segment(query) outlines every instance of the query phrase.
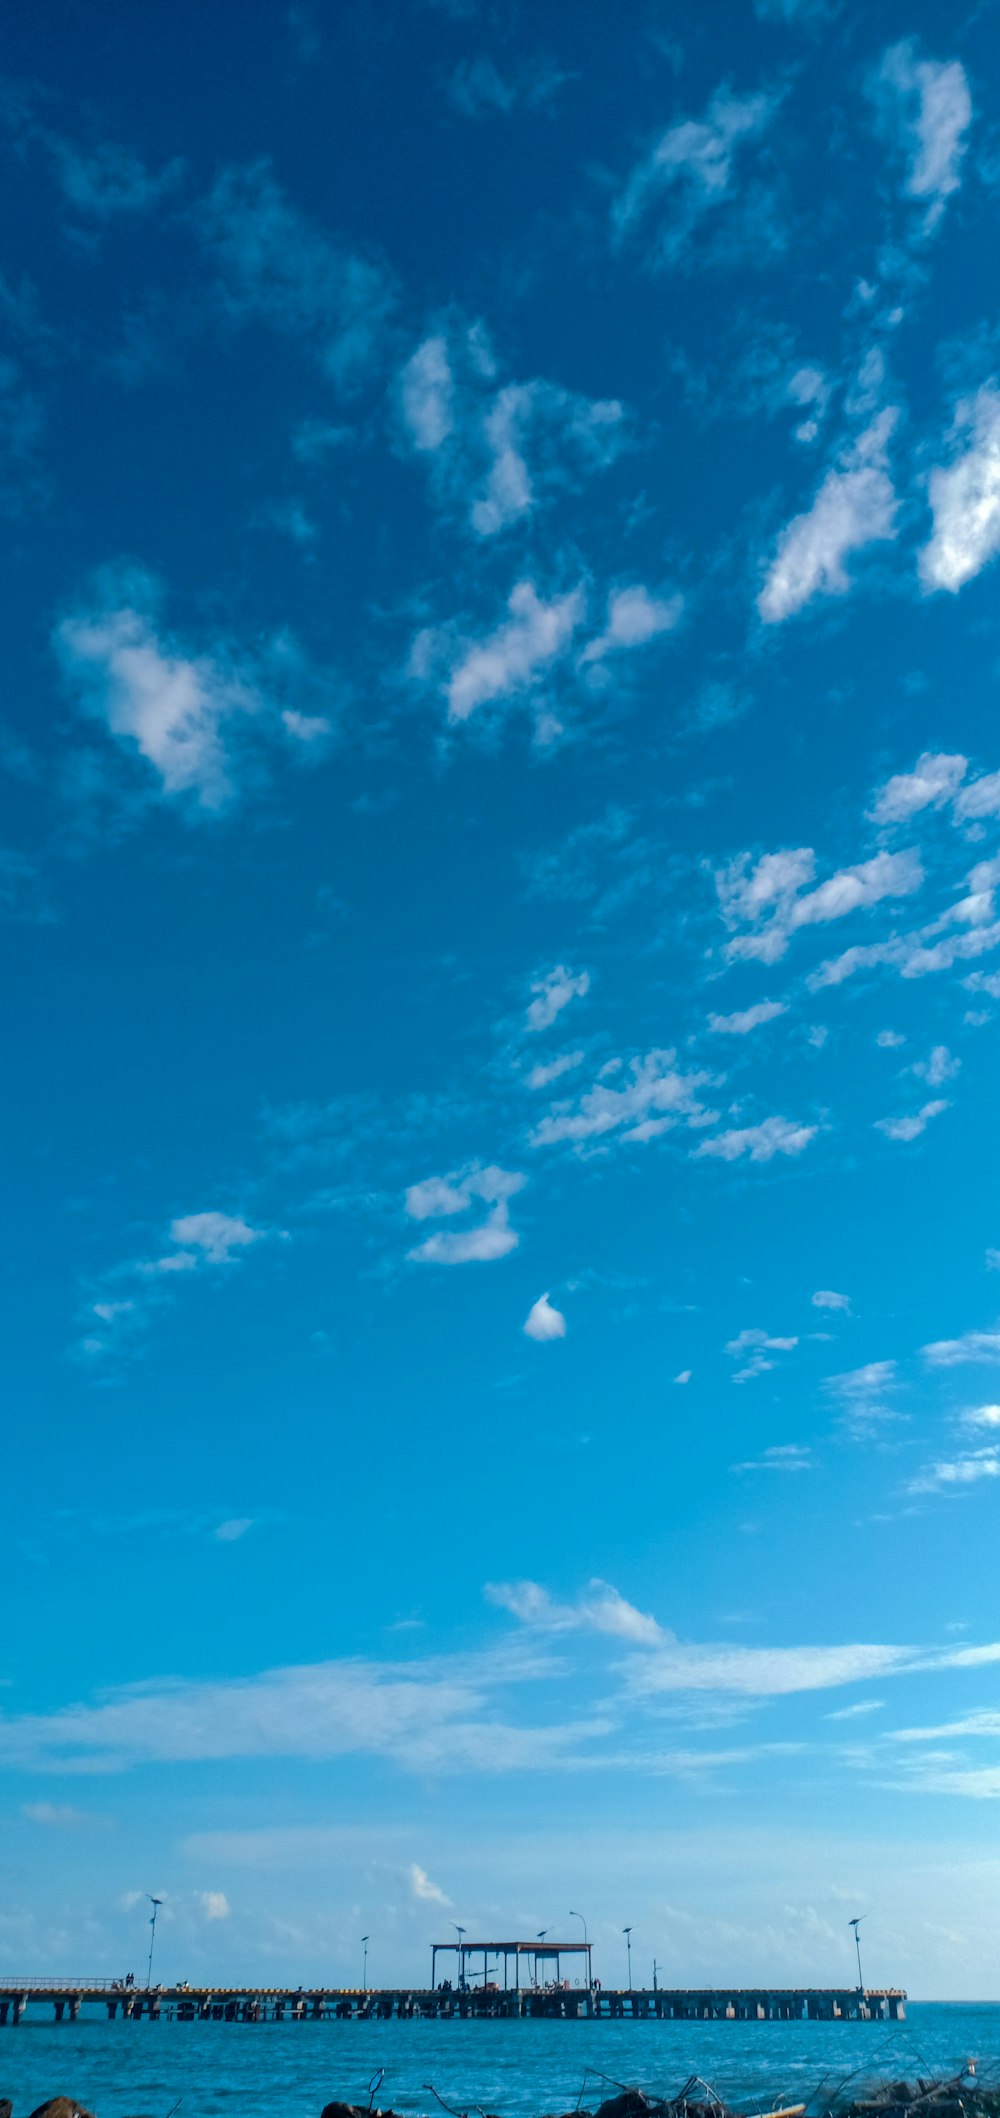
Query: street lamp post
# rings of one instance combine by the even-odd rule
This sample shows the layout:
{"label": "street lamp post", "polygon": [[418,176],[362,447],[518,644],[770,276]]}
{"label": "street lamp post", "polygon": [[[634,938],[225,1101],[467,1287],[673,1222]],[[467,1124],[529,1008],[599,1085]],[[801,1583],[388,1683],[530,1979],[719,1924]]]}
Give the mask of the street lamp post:
{"label": "street lamp post", "polygon": [[147,1892],[148,1898],[153,1908],[150,1924],[151,1928],[151,1937],[149,1950],[147,1974],[147,1991],[150,1989],[157,1914],[163,1901]]}
{"label": "street lamp post", "polygon": [[628,1989],[631,1993],[632,1987],[631,1946],[631,1934],[632,1930],[631,1926],[626,1926],[622,1930],[625,1936],[627,1944],[628,1960]]}
{"label": "street lamp post", "polygon": [[367,1993],[367,1963],[368,1945],[370,1937],[368,1934],[361,1938],[363,1947],[363,1990]]}
{"label": "street lamp post", "polygon": [[658,1968],[656,1960],[654,1956],[653,1965],[653,1989],[655,1993],[658,1989],[657,1984],[657,1972]]}
{"label": "street lamp post", "polygon": [[458,1949],[458,1991],[464,1990],[464,1959],[463,1942],[466,1931],[465,1927],[451,1921],[459,1938]]}
{"label": "street lamp post", "polygon": [[584,1941],[588,1957],[588,1990],[591,1983],[591,1973],[592,1969],[591,1962],[588,1930],[585,1916],[578,1912],[570,1910],[569,1917],[580,1918],[583,1927]]}
{"label": "street lamp post", "polygon": [[857,1953],[858,1975],[858,1984],[859,1992],[864,1992],[860,1952],[860,1945],[858,1929],[865,1915],[849,1920],[848,1925],[853,1929]]}

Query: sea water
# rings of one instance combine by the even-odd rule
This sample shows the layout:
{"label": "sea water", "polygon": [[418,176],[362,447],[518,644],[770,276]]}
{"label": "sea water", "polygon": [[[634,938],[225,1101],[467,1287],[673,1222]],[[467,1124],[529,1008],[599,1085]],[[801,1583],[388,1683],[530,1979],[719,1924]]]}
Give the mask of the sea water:
{"label": "sea water", "polygon": [[0,2096],[10,2097],[19,2118],[56,2093],[72,2094],[100,2118],[217,2118],[317,2118],[329,2099],[367,2103],[370,2077],[386,2068],[376,2105],[423,2118],[440,2111],[429,2084],[453,2110],[497,2113],[499,2118],[531,2118],[596,2106],[621,2083],[666,2096],[677,2091],[691,2073],[701,2075],[725,2098],[765,2112],[779,2096],[820,2110],[843,2083],[852,2091],[878,2079],[954,2073],[972,2056],[995,2081],[1000,2075],[1000,2003],[913,2003],[903,2024],[850,2023],[494,2020],[262,2023],[89,2021],[55,2024],[38,2012],[0,2030]]}

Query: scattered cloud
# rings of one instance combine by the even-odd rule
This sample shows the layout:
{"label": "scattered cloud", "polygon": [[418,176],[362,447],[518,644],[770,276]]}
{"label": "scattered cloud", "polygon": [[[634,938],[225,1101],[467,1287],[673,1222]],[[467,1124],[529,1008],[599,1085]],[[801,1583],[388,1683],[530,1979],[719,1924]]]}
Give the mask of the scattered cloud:
{"label": "scattered cloud", "polygon": [[234,1256],[250,1245],[260,1240],[263,1232],[252,1227],[242,1218],[212,1210],[179,1217],[172,1222],[170,1230],[171,1240],[184,1248],[199,1252],[208,1263],[230,1263]]}
{"label": "scattered cloud", "polygon": [[811,1300],[814,1307],[829,1311],[841,1311],[845,1313],[850,1313],[851,1307],[851,1300],[849,1296],[832,1290],[822,1289],[813,1293]]}
{"label": "scattered cloud", "polygon": [[238,1541],[254,1526],[253,1518],[229,1518],[218,1524],[212,1534],[216,1542],[231,1543]]}
{"label": "scattered cloud", "polygon": [[948,1367],[973,1362],[1000,1362],[1000,1331],[980,1331],[972,1330],[955,1339],[932,1342],[923,1346],[923,1356],[932,1367]]}
{"label": "scattered cloud", "polygon": [[[763,136],[776,114],[779,98],[764,92],[740,96],[723,86],[715,91],[701,119],[683,119],[670,126],[634,168],[615,203],[612,216],[613,236],[619,245],[638,239],[652,221],[655,233],[647,241],[647,256],[654,267],[673,267],[683,262],[696,232],[707,216],[715,216],[736,197],[738,168],[751,144]],[[777,241],[772,215],[770,227],[772,249]],[[762,230],[769,222],[757,212]],[[762,202],[759,191],[753,201],[759,207]],[[700,236],[699,254],[707,247]]]}
{"label": "scattered cloud", "polygon": [[874,1121],[875,1128],[892,1141],[906,1143],[911,1142],[922,1135],[930,1121],[950,1107],[946,1099],[934,1099],[924,1104],[919,1111],[895,1118],[886,1118]]}
{"label": "scattered cloud", "polygon": [[919,756],[913,771],[892,776],[878,794],[872,813],[875,821],[882,824],[905,822],[913,815],[930,807],[939,808],[952,801],[967,771],[969,762],[963,755],[925,752]]}
{"label": "scattered cloud", "polygon": [[750,868],[750,854],[741,854],[715,876],[722,918],[733,932],[724,952],[729,960],[757,960],[771,964],[786,953],[792,934],[807,926],[829,922],[915,892],[923,883],[924,871],[916,849],[878,853],[869,860],[840,870],[812,889],[815,876],[815,854],[805,846],[764,855]]}
{"label": "scattered cloud", "polygon": [[644,645],[677,626],[683,609],[683,598],[679,595],[665,597],[652,595],[644,585],[637,584],[611,592],[609,596],[605,628],[588,643],[581,656],[582,665],[602,662],[610,654]]}
{"label": "scattered cloud", "polygon": [[766,1023],[788,1013],[788,1002],[761,1001],[743,1010],[728,1015],[710,1014],[708,1018],[708,1027],[712,1032],[741,1036]]}
{"label": "scattered cloud", "polygon": [[991,1480],[1000,1477],[1000,1447],[992,1446],[961,1454],[950,1460],[936,1462],[928,1466],[908,1482],[907,1491],[916,1494],[958,1490],[986,1479]]}
{"label": "scattered cloud", "polygon": [[443,632],[426,631],[418,635],[410,655],[410,675],[420,680],[430,679],[443,661],[446,670],[443,687],[451,723],[463,723],[484,705],[533,694],[567,650],[584,615],[585,599],[581,586],[545,603],[530,580],[517,582],[508,599],[508,618],[492,631],[476,639],[454,638]]}
{"label": "scattered cloud", "polygon": [[210,1890],[198,1893],[198,1900],[204,1917],[210,1922],[219,1922],[230,1918],[231,1909],[226,1895],[222,1891]]}
{"label": "scattered cloud", "polygon": [[523,521],[562,492],[575,492],[592,476],[608,468],[629,440],[629,424],[624,405],[617,399],[591,399],[540,378],[525,382],[499,381],[497,360],[482,324],[461,327],[451,324],[427,336],[407,359],[396,381],[399,438],[425,465],[436,505],[445,516],[462,523],[482,539],[491,539]]}
{"label": "scattered cloud", "polygon": [[816,597],[847,594],[853,583],[844,563],[848,557],[876,542],[892,540],[896,533],[897,500],[888,471],[887,446],[897,414],[890,409],[881,413],[867,430],[850,444],[822,482],[809,509],[795,517],[782,532],[756,605],[765,624],[783,623]]}
{"label": "scattered cloud", "polygon": [[508,116],[517,109],[532,112],[550,106],[560,91],[572,77],[541,60],[502,75],[491,56],[478,54],[459,63],[448,78],[447,89],[449,101],[462,115],[472,119]]}
{"label": "scattered cloud", "polygon": [[1000,1405],[989,1404],[965,1412],[962,1416],[962,1424],[969,1427],[990,1430],[1000,1429]]}
{"label": "scattered cloud", "polygon": [[484,1593],[491,1603],[509,1612],[523,1624],[542,1632],[590,1631],[641,1644],[655,1644],[672,1636],[663,1632],[657,1621],[626,1601],[614,1586],[595,1578],[589,1585],[588,1592],[572,1604],[557,1603],[541,1585],[531,1581],[488,1583]]}
{"label": "scattered cloud", "polygon": [[537,1342],[553,1341],[565,1337],[567,1328],[565,1316],[551,1304],[549,1296],[546,1292],[533,1303],[523,1327],[524,1333]]}
{"label": "scattered cloud", "polygon": [[432,1903],[444,1906],[450,1905],[451,1901],[441,1888],[432,1881],[424,1868],[416,1863],[411,1863],[405,1872],[412,1896],[420,1903]]}
{"label": "scattered cloud", "polygon": [[760,1470],[790,1473],[812,1470],[814,1464],[810,1446],[797,1444],[782,1444],[766,1448],[758,1458],[737,1463],[731,1467],[737,1473],[755,1472]]}
{"label": "scattered cloud", "polygon": [[198,214],[203,243],[219,269],[222,296],[228,315],[237,323],[256,319],[312,347],[331,382],[346,393],[359,387],[377,370],[395,300],[392,278],[381,263],[338,245],[302,215],[279,186],[267,159],[223,170]]}
{"label": "scattered cloud", "polygon": [[633,1142],[646,1142],[686,1119],[698,1121],[704,1114],[697,1092],[712,1079],[704,1072],[681,1073],[676,1066],[676,1050],[654,1050],[625,1064],[620,1058],[607,1062],[594,1085],[574,1104],[558,1101],[534,1129],[530,1137],[532,1146],[548,1146],[566,1142],[579,1146],[615,1135]]}
{"label": "scattered cloud", "polygon": [[[53,644],[67,687],[90,720],[101,723],[123,755],[142,760],[161,796],[187,804],[190,814],[219,815],[233,803],[244,781],[261,777],[263,745],[280,746],[299,759],[320,755],[332,726],[327,714],[303,714],[300,702],[317,689],[325,698],[330,690],[290,635],[279,635],[248,656],[220,638],[201,651],[180,641],[163,622],[163,584],[139,566],[105,568],[94,580],[91,595],[56,626]],[[300,707],[284,710],[283,697],[292,689]]]}
{"label": "scattered cloud", "polygon": [[51,153],[61,191],[68,204],[85,220],[105,224],[120,216],[134,217],[150,211],[178,187],[183,177],[185,166],[181,159],[173,159],[154,175],[135,153],[114,142],[103,142],[88,151],[50,132],[39,134]]}
{"label": "scattered cloud", "polygon": [[703,1140],[695,1151],[697,1156],[716,1157],[728,1162],[748,1156],[754,1162],[770,1161],[776,1154],[789,1156],[801,1153],[815,1136],[818,1128],[814,1126],[798,1124],[779,1116],[772,1116],[753,1126],[732,1128]]}
{"label": "scattered cloud", "polygon": [[108,1825],[108,1818],[96,1812],[83,1810],[74,1806],[39,1799],[22,1805],[21,1814],[30,1822],[45,1828],[71,1831],[88,1830]]}
{"label": "scattered cloud", "polygon": [[405,1199],[406,1212],[412,1219],[422,1220],[464,1215],[477,1200],[490,1208],[485,1219],[473,1227],[455,1231],[436,1231],[407,1254],[413,1262],[450,1265],[498,1260],[515,1249],[520,1238],[509,1222],[509,1200],[525,1183],[524,1175],[474,1163],[445,1178],[433,1177],[409,1187]]}
{"label": "scattered cloud", "polygon": [[537,1064],[530,1070],[526,1078],[528,1088],[535,1092],[542,1090],[581,1064],[586,1053],[581,1049],[568,1053],[562,1054],[550,1061]]}
{"label": "scattered cloud", "polygon": [[940,61],[918,58],[915,40],[905,38],[887,49],[869,85],[881,121],[906,163],[905,196],[926,204],[925,228],[929,231],[937,224],[948,198],[958,189],[973,111],[968,79],[959,60]]}
{"label": "scattered cloud", "polygon": [[992,382],[956,405],[952,431],[952,460],[947,466],[937,466],[930,472],[929,493],[933,519],[932,536],[920,554],[919,569],[923,587],[930,592],[944,590],[955,593],[992,561],[1000,549],[1000,392]]}
{"label": "scattered cloud", "polygon": [[931,1087],[938,1087],[957,1074],[961,1066],[961,1061],[954,1057],[945,1045],[934,1046],[927,1059],[923,1061],[914,1062],[910,1069],[914,1076],[923,1080]]}
{"label": "scattered cloud", "polygon": [[537,1033],[548,1029],[565,1007],[574,999],[586,997],[590,989],[590,977],[588,972],[573,973],[564,965],[560,964],[532,982],[531,991],[533,996],[527,1009],[526,1026],[530,1032]]}
{"label": "scattered cloud", "polygon": [[731,1357],[744,1363],[733,1376],[734,1382],[741,1383],[773,1369],[776,1363],[766,1356],[773,1352],[788,1352],[794,1350],[799,1342],[796,1336],[774,1336],[759,1328],[749,1327],[742,1330],[735,1339],[727,1343],[726,1350]]}

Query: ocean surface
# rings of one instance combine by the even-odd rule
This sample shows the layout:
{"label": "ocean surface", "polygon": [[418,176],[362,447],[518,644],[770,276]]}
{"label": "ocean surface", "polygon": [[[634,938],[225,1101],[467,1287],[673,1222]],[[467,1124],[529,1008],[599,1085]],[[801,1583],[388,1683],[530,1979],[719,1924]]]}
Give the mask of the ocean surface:
{"label": "ocean surface", "polygon": [[376,2104],[428,2118],[439,2110],[428,2084],[454,2109],[523,2118],[595,2107],[621,2083],[673,2094],[691,2073],[700,2074],[725,2098],[766,2111],[778,2095],[797,2101],[811,2097],[817,2113],[848,2076],[852,2087],[881,2078],[957,2072],[970,2056],[1000,2081],[1000,2003],[911,2003],[904,2024],[489,2021],[261,2024],[98,2021],[56,2025],[41,2014],[0,2030],[0,2096],[10,2097],[19,2118],[56,2093],[71,2094],[100,2118],[213,2118],[315,2118],[333,2098],[366,2103],[370,2077],[379,2066],[387,2071]]}

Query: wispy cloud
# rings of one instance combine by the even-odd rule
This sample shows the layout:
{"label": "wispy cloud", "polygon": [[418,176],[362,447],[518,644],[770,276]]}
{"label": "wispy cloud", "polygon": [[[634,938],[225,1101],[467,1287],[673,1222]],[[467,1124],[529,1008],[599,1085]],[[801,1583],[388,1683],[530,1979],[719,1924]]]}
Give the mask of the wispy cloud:
{"label": "wispy cloud", "polygon": [[881,789],[873,806],[872,816],[879,824],[891,824],[908,821],[911,816],[929,807],[940,808],[952,800],[968,769],[968,760],[960,754],[922,752],[912,771],[893,775]]}
{"label": "wispy cloud", "polygon": [[556,662],[565,654],[584,615],[585,599],[581,586],[546,602],[529,579],[516,583],[508,599],[508,616],[494,630],[476,638],[424,630],[414,643],[410,659],[410,675],[419,680],[431,680],[444,663],[443,689],[450,722],[463,723],[485,705],[531,696],[551,673]]}
{"label": "wispy cloud", "polygon": [[485,1220],[470,1228],[437,1230],[407,1254],[413,1262],[448,1265],[494,1261],[509,1254],[520,1241],[509,1221],[509,1200],[527,1181],[522,1174],[475,1163],[445,1177],[434,1177],[410,1186],[405,1197],[406,1214],[419,1221],[465,1215],[476,1201],[489,1207]]}
{"label": "wispy cloud", "polygon": [[[696,232],[707,217],[717,217],[738,195],[738,169],[750,146],[766,132],[777,111],[779,98],[765,91],[741,96],[722,86],[713,95],[702,118],[681,120],[668,127],[649,151],[636,164],[615,203],[611,222],[616,243],[642,239],[651,264],[662,267],[675,266],[685,260]],[[776,239],[772,216],[768,218],[772,247]]]}
{"label": "wispy cloud", "polygon": [[888,469],[888,443],[897,414],[887,409],[856,440],[852,441],[822,482],[808,510],[794,517],[782,532],[757,601],[759,613],[766,624],[780,624],[800,611],[817,596],[845,595],[853,585],[845,561],[872,544],[895,538],[897,502]]}
{"label": "wispy cloud", "polygon": [[974,1451],[967,1451],[951,1459],[933,1462],[908,1481],[907,1491],[914,1494],[958,1491],[985,1480],[1000,1478],[1000,1446],[991,1446]]}
{"label": "wispy cloud", "polygon": [[742,1036],[788,1012],[788,1002],[760,1001],[743,1010],[726,1015],[710,1014],[708,1018],[708,1028],[715,1033]]}
{"label": "wispy cloud", "polygon": [[741,1383],[773,1369],[775,1364],[767,1355],[776,1352],[786,1353],[795,1349],[799,1342],[797,1336],[775,1336],[758,1327],[747,1327],[725,1346],[727,1353],[742,1364],[733,1377],[734,1382]]}
{"label": "wispy cloud", "polygon": [[751,867],[749,854],[741,855],[715,876],[719,903],[724,922],[733,931],[725,952],[730,960],[757,960],[772,964],[785,954],[792,935],[805,927],[832,922],[883,902],[913,894],[923,883],[924,871],[916,849],[879,853],[866,861],[838,871],[813,888],[817,866],[812,848],[801,847],[764,855]]}
{"label": "wispy cloud", "polygon": [[955,593],[992,561],[1000,549],[1000,391],[989,382],[972,397],[960,400],[956,405],[952,431],[952,461],[931,469],[928,492],[933,516],[933,533],[919,556],[920,577],[925,590]]}
{"label": "wispy cloud", "polygon": [[932,1367],[947,1367],[976,1362],[1000,1362],[1000,1331],[972,1330],[955,1339],[930,1342],[923,1347],[923,1356]]}
{"label": "wispy cloud", "polygon": [[399,438],[426,466],[435,503],[447,517],[462,523],[480,539],[491,539],[526,520],[562,492],[574,492],[615,460],[629,439],[629,424],[623,403],[616,399],[591,399],[540,378],[524,382],[502,381],[489,337],[481,324],[461,327],[454,323],[428,335],[407,359],[396,381]]}
{"label": "wispy cloud", "polygon": [[676,1065],[676,1050],[655,1050],[626,1063],[620,1058],[607,1063],[594,1085],[574,1103],[558,1101],[534,1129],[530,1137],[533,1146],[548,1146],[564,1143],[581,1145],[615,1136],[633,1142],[646,1142],[683,1121],[700,1120],[704,1111],[697,1092],[712,1080],[705,1072],[682,1073]]}
{"label": "wispy cloud", "polygon": [[538,1033],[547,1030],[566,1006],[575,999],[586,997],[590,989],[590,975],[585,971],[574,973],[562,964],[533,980],[531,988],[532,996],[526,1014],[525,1025],[529,1032]]}
{"label": "wispy cloud", "polygon": [[541,1632],[589,1631],[632,1642],[654,1644],[671,1635],[665,1635],[655,1619],[641,1612],[608,1583],[595,1578],[589,1585],[588,1591],[573,1603],[561,1603],[553,1599],[544,1587],[532,1581],[488,1583],[485,1589],[487,1600],[512,1614],[523,1624]]}
{"label": "wispy cloud", "polygon": [[932,1119],[946,1111],[950,1107],[947,1099],[934,1099],[924,1103],[918,1111],[891,1118],[885,1118],[874,1121],[874,1127],[890,1140],[902,1143],[909,1143],[921,1136]]}
{"label": "wispy cloud", "polygon": [[759,1457],[734,1464],[731,1468],[738,1473],[765,1471],[788,1473],[807,1471],[813,1468],[812,1447],[802,1444],[780,1444],[765,1448]]}
{"label": "wispy cloud", "polygon": [[849,1296],[829,1289],[821,1289],[813,1293],[811,1300],[813,1306],[823,1310],[849,1313],[851,1309],[851,1301]]}
{"label": "wispy cloud", "polygon": [[316,734],[330,734],[328,718],[282,710],[282,688],[290,682],[301,699],[310,677],[292,640],[274,642],[272,654],[252,660],[221,639],[200,651],[181,642],[163,623],[163,585],[143,568],[119,566],[97,575],[91,596],[58,623],[53,642],[67,686],[90,718],[101,723],[123,754],[143,760],[162,796],[185,803],[193,814],[218,815],[233,802],[251,771],[251,746],[279,745],[302,757],[315,750]]}
{"label": "wispy cloud", "polygon": [[973,112],[968,80],[960,60],[938,61],[919,57],[915,39],[904,39],[887,48],[870,82],[870,90],[883,126],[905,164],[904,194],[926,206],[925,227],[929,231],[938,223],[948,198],[958,189]]}
{"label": "wispy cloud", "polygon": [[730,1128],[702,1140],[694,1153],[699,1157],[713,1157],[729,1162],[747,1157],[753,1162],[768,1162],[776,1155],[793,1156],[802,1153],[815,1136],[818,1129],[816,1125],[804,1125],[774,1114],[754,1125]]}
{"label": "wispy cloud", "polygon": [[546,61],[537,61],[502,72],[490,56],[481,53],[458,64],[448,78],[447,91],[450,103],[464,116],[474,119],[505,117],[518,110],[536,111],[548,108],[571,77]]}
{"label": "wispy cloud", "polygon": [[311,347],[333,383],[347,392],[359,387],[376,369],[395,300],[394,284],[384,264],[337,244],[299,212],[280,187],[267,159],[224,169],[199,211],[199,223],[205,246],[218,267],[223,304],[234,321],[259,320]]}

